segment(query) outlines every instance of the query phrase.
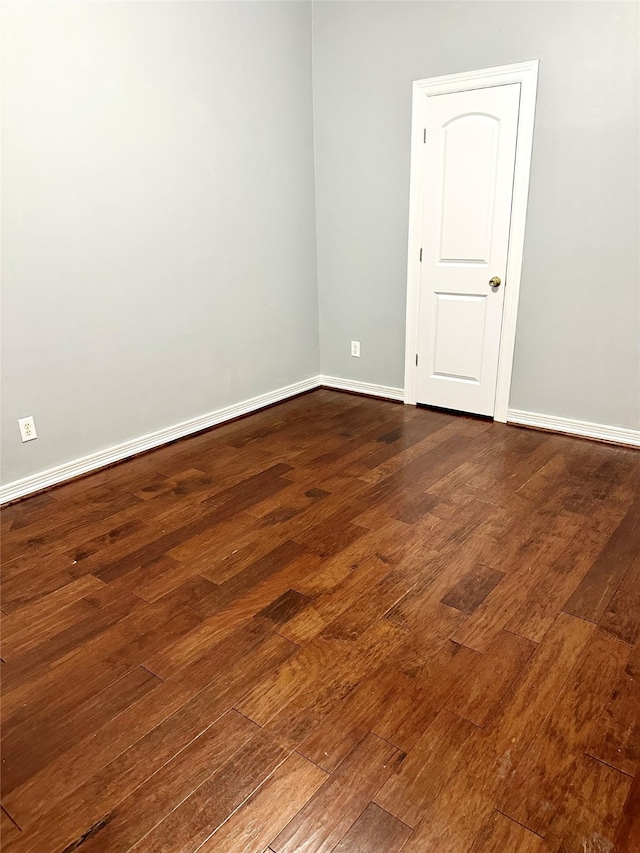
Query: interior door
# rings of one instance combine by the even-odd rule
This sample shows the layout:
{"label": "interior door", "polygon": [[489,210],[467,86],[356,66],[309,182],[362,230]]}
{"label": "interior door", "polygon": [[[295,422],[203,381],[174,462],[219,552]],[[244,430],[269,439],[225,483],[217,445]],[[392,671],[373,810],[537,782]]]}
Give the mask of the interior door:
{"label": "interior door", "polygon": [[424,142],[422,217],[423,224],[416,394],[417,402],[493,417],[497,377],[508,246],[521,84],[516,83],[427,97]]}

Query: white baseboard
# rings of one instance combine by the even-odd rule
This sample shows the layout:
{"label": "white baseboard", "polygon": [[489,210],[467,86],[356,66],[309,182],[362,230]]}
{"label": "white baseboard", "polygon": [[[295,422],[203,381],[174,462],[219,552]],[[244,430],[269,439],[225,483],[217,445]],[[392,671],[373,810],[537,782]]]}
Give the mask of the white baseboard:
{"label": "white baseboard", "polygon": [[336,377],[321,375],[319,378],[322,385],[326,387],[341,390],[362,394],[368,396],[380,397],[393,400],[404,401],[404,389],[353,380],[343,379]]}
{"label": "white baseboard", "polygon": [[507,422],[524,426],[532,427],[614,443],[640,447],[640,430],[604,425],[577,420],[529,412],[513,409],[509,409],[507,413]]}
{"label": "white baseboard", "polygon": [[[322,375],[318,375],[210,413],[140,437],[7,484],[0,487],[0,503],[6,503],[52,486],[178,439],[260,409],[321,386],[377,397],[400,401],[404,401],[404,390],[399,388]],[[533,427],[627,445],[640,447],[640,431],[509,409],[506,420],[510,423]]]}
{"label": "white baseboard", "polygon": [[154,432],[7,484],[0,487],[0,504],[9,502],[101,468],[148,450],[260,409],[321,386],[351,391],[371,396],[403,400],[403,393],[401,389],[318,375],[247,400]]}
{"label": "white baseboard", "polygon": [[321,385],[321,377],[315,376],[310,378],[278,389],[250,399],[157,431],[89,455],[7,484],[0,488],[0,503],[6,503],[122,460],[142,452],[243,415],[248,414],[306,391],[314,389]]}

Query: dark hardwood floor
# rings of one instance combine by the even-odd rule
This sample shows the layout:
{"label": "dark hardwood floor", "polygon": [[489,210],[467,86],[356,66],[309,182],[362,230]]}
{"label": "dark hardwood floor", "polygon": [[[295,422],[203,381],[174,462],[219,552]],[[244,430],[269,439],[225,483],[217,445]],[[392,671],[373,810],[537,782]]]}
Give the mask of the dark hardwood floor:
{"label": "dark hardwood floor", "polygon": [[269,853],[552,853],[628,853],[640,850],[640,459],[638,451],[321,390],[14,504],[2,512],[3,568],[2,846],[5,853]]}

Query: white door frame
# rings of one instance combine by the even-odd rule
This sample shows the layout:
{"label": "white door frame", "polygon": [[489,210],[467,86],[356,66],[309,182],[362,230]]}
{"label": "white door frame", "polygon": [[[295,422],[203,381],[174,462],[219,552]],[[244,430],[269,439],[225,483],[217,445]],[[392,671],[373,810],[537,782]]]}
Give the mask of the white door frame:
{"label": "white door frame", "polygon": [[511,381],[525,229],[539,60],[415,81],[413,85],[412,130],[408,258],[404,403],[416,405],[416,359],[419,325],[422,226],[423,148],[425,121],[424,109],[427,96],[445,94],[514,83],[521,83],[521,93],[506,278],[494,416],[497,421],[506,422]]}

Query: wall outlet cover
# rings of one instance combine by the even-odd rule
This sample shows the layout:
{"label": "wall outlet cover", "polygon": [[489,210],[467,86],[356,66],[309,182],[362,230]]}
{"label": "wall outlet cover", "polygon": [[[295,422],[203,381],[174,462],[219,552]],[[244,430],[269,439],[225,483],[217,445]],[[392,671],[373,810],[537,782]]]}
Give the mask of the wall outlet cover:
{"label": "wall outlet cover", "polygon": [[351,356],[356,357],[360,357],[360,341],[351,340]]}
{"label": "wall outlet cover", "polygon": [[31,416],[26,418],[18,419],[19,428],[22,440],[23,443],[37,438],[34,418]]}

